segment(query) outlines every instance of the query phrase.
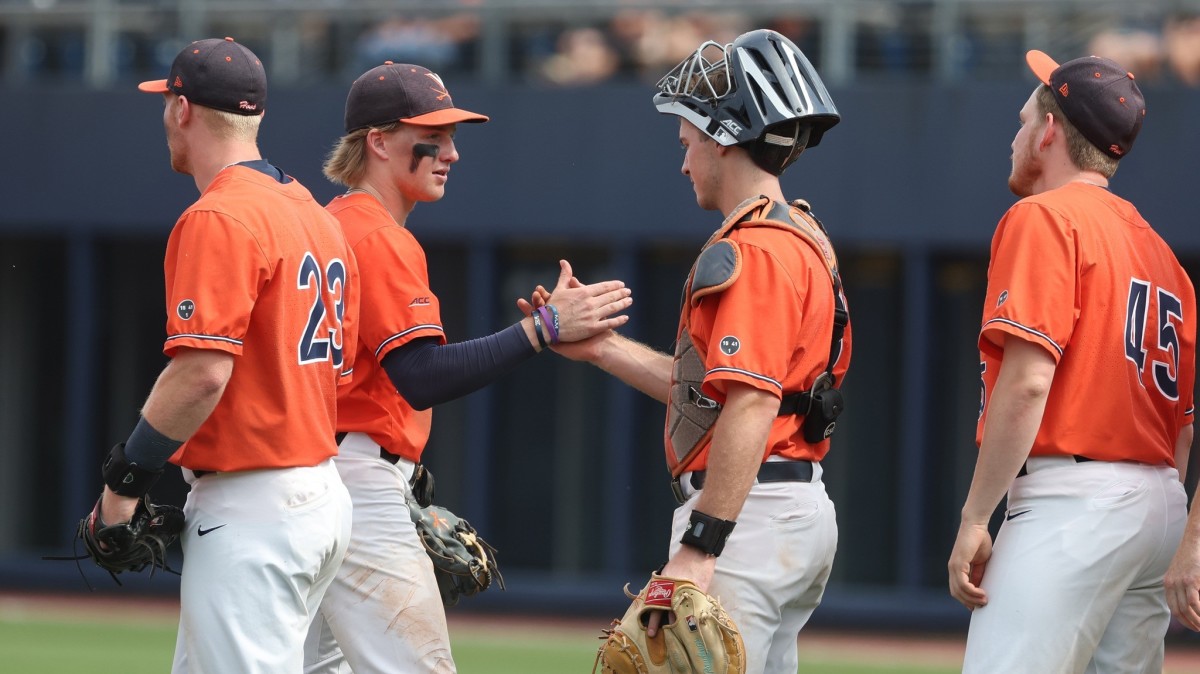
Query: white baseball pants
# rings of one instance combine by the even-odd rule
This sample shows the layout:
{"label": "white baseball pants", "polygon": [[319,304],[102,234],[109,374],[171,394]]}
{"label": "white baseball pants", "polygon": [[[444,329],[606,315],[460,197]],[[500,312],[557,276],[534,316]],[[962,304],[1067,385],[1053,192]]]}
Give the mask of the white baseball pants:
{"label": "white baseball pants", "polygon": [[395,466],[380,457],[380,446],[363,433],[349,433],[343,440],[334,463],[353,500],[353,533],[349,549],[311,627],[305,649],[305,674],[397,674],[455,674],[445,613],[431,561],[416,533],[407,502],[414,464],[401,459]]}
{"label": "white baseball pants", "polygon": [[172,674],[294,674],[301,671],[304,641],[314,615],[348,547],[351,523],[350,498],[330,459],[317,466],[211,474],[197,479],[184,470],[192,485],[184,508],[187,524],[181,538],[184,555],[181,583],[181,615]]}
{"label": "white baseball pants", "polygon": [[1187,515],[1185,491],[1174,468],[1123,462],[1077,462],[1071,457],[1032,457],[1027,463],[1028,474],[1015,479],[1009,493],[1007,520],[1000,529],[982,582],[989,604],[972,612],[963,670],[965,674],[1047,672],[1062,674],[1158,674],[1162,671],[1164,639],[1170,618],[1163,587],[1163,577],[1180,541]]}
{"label": "white baseball pants", "polygon": [[[709,594],[716,596],[741,631],[747,654],[747,674],[795,674],[798,668],[797,636],[821,601],[832,568],[838,537],[835,508],[824,487],[820,463],[815,463],[812,483],[794,482],[756,483],[752,488],[717,564]],[[670,554],[675,555],[697,499],[692,497],[674,513]],[[681,481],[687,495],[692,490],[686,473]]]}

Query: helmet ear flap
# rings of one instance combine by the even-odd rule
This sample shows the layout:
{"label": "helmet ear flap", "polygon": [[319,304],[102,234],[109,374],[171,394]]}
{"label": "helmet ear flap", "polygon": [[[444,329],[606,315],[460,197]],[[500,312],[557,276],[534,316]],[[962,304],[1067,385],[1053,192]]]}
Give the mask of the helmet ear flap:
{"label": "helmet ear flap", "polygon": [[772,127],[766,131],[760,139],[746,147],[751,158],[758,167],[776,176],[781,175],[786,168],[796,161],[809,144],[814,132],[813,126],[800,120],[792,120]]}

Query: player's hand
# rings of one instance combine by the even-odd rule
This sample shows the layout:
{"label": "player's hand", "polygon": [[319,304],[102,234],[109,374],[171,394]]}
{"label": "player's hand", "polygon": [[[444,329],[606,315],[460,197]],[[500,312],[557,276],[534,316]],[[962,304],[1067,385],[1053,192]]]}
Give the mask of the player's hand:
{"label": "player's hand", "polygon": [[971,610],[987,605],[987,597],[985,591],[980,587],[988,561],[992,553],[992,540],[986,524],[969,524],[964,522],[960,526],[948,565],[950,595]]}
{"label": "player's hand", "polygon": [[122,496],[115,493],[106,485],[103,490],[101,500],[100,515],[103,522],[107,525],[129,522],[135,513],[139,498]]}
{"label": "player's hand", "polygon": [[[549,347],[555,352],[572,360],[587,362],[594,362],[598,360],[603,342],[616,334],[610,329],[605,329],[586,338],[573,341],[562,341]],[[532,293],[529,300],[517,298],[517,307],[525,316],[529,316],[535,309],[551,302],[551,293],[539,284]],[[571,276],[566,281],[566,287],[572,289],[584,289],[594,287],[583,284],[578,278]],[[570,268],[568,263],[561,261],[568,271]],[[627,321],[628,317],[622,315],[622,323]],[[562,324],[561,307],[560,309],[560,328]],[[555,303],[556,309],[560,306],[556,299]],[[628,303],[632,304],[632,298],[627,298]],[[563,279],[560,277],[560,287]]]}
{"label": "player's hand", "polygon": [[1173,615],[1184,625],[1194,631],[1200,631],[1200,542],[1185,536],[1178,549],[1165,576],[1164,583],[1167,602]]}
{"label": "player's hand", "polygon": [[629,308],[632,304],[631,290],[618,280],[607,281],[585,285],[574,278],[570,264],[565,260],[560,260],[560,274],[557,285],[550,293],[559,315],[559,342],[576,342],[624,325],[628,320],[628,316],[616,314]]}
{"label": "player's hand", "polygon": [[[707,593],[713,577],[717,558],[710,556],[699,550],[689,545],[683,545],[663,568],[659,575],[674,578],[690,579],[701,591]],[[665,619],[670,620],[667,611],[651,611],[647,619],[647,636],[652,638],[657,634],[659,626],[663,624]]]}

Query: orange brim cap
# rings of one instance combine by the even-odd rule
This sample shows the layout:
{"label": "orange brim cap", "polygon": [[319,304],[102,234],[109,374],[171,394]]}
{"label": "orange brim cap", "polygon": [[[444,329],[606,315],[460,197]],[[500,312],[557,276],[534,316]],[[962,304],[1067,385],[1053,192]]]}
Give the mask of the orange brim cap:
{"label": "orange brim cap", "polygon": [[420,126],[436,126],[461,123],[480,123],[490,121],[488,116],[456,108],[444,108],[410,118],[403,118],[398,121]]}
{"label": "orange brim cap", "polygon": [[169,91],[166,79],[146,81],[139,84],[138,89],[143,92],[150,93],[166,93]]}
{"label": "orange brim cap", "polygon": [[1054,71],[1058,69],[1059,65],[1056,61],[1040,50],[1030,50],[1026,55],[1026,60],[1028,65],[1033,72],[1043,84],[1050,85],[1051,76]]}

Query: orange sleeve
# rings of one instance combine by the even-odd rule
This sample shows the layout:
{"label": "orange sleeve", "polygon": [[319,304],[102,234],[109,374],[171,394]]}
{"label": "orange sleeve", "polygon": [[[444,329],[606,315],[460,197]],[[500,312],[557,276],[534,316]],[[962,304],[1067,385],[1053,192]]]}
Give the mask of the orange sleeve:
{"label": "orange sleeve", "polygon": [[1049,351],[1057,363],[1070,339],[1079,313],[1079,296],[1076,279],[1076,248],[1073,233],[1061,216],[1041,204],[1020,202],[1009,210],[999,224],[993,240],[979,349],[985,353],[998,358],[1001,350],[997,346],[1000,335],[1014,336],[1040,345]]}
{"label": "orange sleeve", "polygon": [[240,356],[253,307],[260,292],[273,272],[258,241],[241,223],[225,214],[211,211],[188,211],[178,221],[169,238],[164,265],[167,311],[165,354],[171,357],[179,347],[223,350]]}
{"label": "orange sleeve", "polygon": [[358,357],[373,357],[380,361],[390,351],[419,337],[436,337],[443,345],[446,341],[440,317],[440,303],[429,287],[427,263],[423,249],[410,232],[402,227],[389,226],[377,229],[355,244],[355,253],[360,269],[362,310],[358,328],[361,342],[368,351]]}
{"label": "orange sleeve", "polygon": [[722,292],[704,297],[697,309],[711,313],[711,327],[705,365],[707,369],[703,386],[705,394],[723,402],[727,382],[736,381],[764,390],[781,398],[795,347],[795,340],[780,337],[800,334],[800,324],[803,313],[802,301],[808,290],[809,279],[792,277],[784,266],[767,250],[741,242],[742,268],[737,280]]}

